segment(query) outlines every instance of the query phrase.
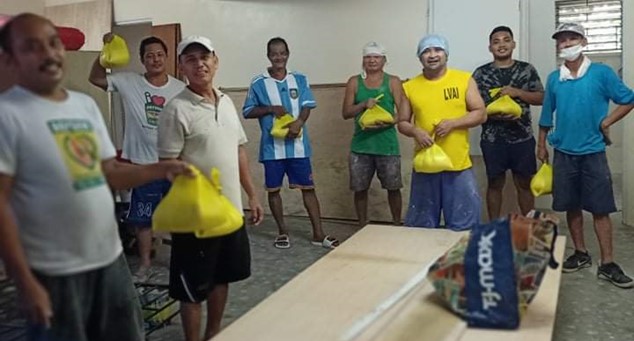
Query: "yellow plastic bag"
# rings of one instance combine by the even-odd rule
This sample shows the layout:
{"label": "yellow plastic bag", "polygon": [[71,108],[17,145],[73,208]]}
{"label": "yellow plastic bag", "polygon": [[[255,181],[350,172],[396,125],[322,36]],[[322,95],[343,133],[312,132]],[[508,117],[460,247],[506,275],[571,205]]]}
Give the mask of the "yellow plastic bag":
{"label": "yellow plastic bag", "polygon": [[230,234],[242,226],[243,222],[242,215],[221,192],[221,188],[219,179],[220,175],[216,168],[212,169],[210,180],[198,170],[192,167],[194,178],[182,175],[176,178],[170,190],[157,207],[152,218],[153,230],[160,232],[185,233],[194,233],[200,238],[215,237]]}
{"label": "yellow plastic bag", "polygon": [[123,38],[117,35],[113,35],[113,39],[108,43],[104,44],[104,45],[99,58],[101,66],[105,68],[114,68],[126,66],[129,63],[130,57],[126,42]]}
{"label": "yellow plastic bag", "polygon": [[[520,105],[516,102],[508,95],[503,95],[491,103],[486,107],[486,111],[488,115],[511,115],[519,118],[522,113],[522,109]],[[491,97],[495,97],[501,90],[501,88],[494,88],[489,91]]]}
{"label": "yellow plastic bag", "polygon": [[544,163],[537,172],[532,179],[530,184],[530,188],[532,193],[536,197],[543,195],[552,193],[553,174],[553,170],[551,165]]}
{"label": "yellow plastic bag", "polygon": [[453,165],[451,160],[443,150],[441,147],[436,144],[432,144],[430,147],[419,150],[416,154],[413,161],[414,170],[419,173],[437,173],[453,169]]}
{"label": "yellow plastic bag", "polygon": [[[363,130],[379,125],[384,124],[389,124],[394,123],[394,117],[389,112],[379,105],[375,104],[372,108],[366,109],[361,115],[359,119],[359,124]],[[381,94],[374,98],[378,101],[385,95]]]}
{"label": "yellow plastic bag", "polygon": [[[288,133],[289,129],[286,127],[290,124],[295,121],[294,117],[288,113],[280,117],[276,117],[273,122],[273,126],[270,132],[273,137],[282,139],[286,137]],[[303,129],[300,129],[300,133],[299,133],[298,137],[301,137]]]}

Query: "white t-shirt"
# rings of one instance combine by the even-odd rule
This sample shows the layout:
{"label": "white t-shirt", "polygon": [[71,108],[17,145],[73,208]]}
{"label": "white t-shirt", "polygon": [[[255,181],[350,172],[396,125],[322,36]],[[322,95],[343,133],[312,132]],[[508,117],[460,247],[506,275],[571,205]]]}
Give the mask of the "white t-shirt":
{"label": "white t-shirt", "polygon": [[113,262],[122,252],[114,211],[113,198],[101,169],[101,160],[113,158],[116,154],[99,110],[93,99],[81,93],[67,91],[69,97],[61,102],[50,101],[34,94],[23,88],[16,86],[0,95],[0,173],[11,176],[14,180],[10,201],[18,227],[20,240],[25,250],[29,267],[49,275],[67,275],[100,268]]}
{"label": "white t-shirt", "polygon": [[130,72],[121,72],[107,75],[108,91],[117,91],[121,95],[125,117],[124,135],[122,153],[122,157],[138,164],[148,164],[158,162],[158,157],[156,149],[158,117],[164,106],[167,102],[183,90],[185,84],[177,79],[168,75],[168,82],[161,87],[157,87],[148,82],[143,75]]}
{"label": "white t-shirt", "polygon": [[238,147],[248,141],[233,102],[227,95],[215,90],[218,97],[217,107],[204,101],[204,98],[186,88],[169,102],[159,117],[158,150],[160,158],[179,158],[195,166],[208,176],[213,167],[218,168],[223,193],[241,213],[242,211],[241,190],[239,174],[239,168]]}

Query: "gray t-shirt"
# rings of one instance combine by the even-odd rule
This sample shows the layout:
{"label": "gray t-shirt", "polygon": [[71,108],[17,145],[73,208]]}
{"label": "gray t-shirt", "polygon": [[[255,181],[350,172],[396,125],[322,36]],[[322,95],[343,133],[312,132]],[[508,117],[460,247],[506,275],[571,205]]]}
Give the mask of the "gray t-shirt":
{"label": "gray t-shirt", "polygon": [[68,98],[61,102],[53,102],[36,95],[23,88],[16,86],[0,95],[0,173],[13,177],[13,187],[10,200],[17,224],[21,241],[31,268],[49,275],[67,275],[100,268],[113,262],[121,253],[122,249],[114,215],[113,198],[101,169],[101,161],[115,157],[115,150],[110,140],[101,114],[93,99],[83,94],[67,90]]}
{"label": "gray t-shirt", "polygon": [[157,139],[157,128],[160,114],[165,104],[184,89],[185,84],[177,79],[169,76],[166,84],[160,87],[155,86],[148,82],[143,75],[130,72],[124,72],[107,75],[108,91],[116,91],[121,95],[125,116],[124,137],[122,151],[122,157],[138,164],[148,164],[158,162],[158,157],[156,149]]}

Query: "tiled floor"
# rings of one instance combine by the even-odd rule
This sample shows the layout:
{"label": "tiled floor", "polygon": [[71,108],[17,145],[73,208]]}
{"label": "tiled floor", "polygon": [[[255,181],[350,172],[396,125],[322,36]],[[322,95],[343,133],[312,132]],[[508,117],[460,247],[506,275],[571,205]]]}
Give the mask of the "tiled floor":
{"label": "tiled floor", "polygon": [[[591,219],[588,215],[585,220],[587,242],[594,261],[593,266],[572,274],[563,274],[555,330],[553,340],[560,341],[577,341],[614,340],[623,341],[634,340],[634,290],[623,290],[596,278],[598,249],[591,224]],[[253,274],[250,279],[232,286],[224,321],[225,325],[242,315],[297,274],[325,254],[326,250],[313,246],[309,242],[310,225],[307,219],[299,218],[289,218],[292,247],[287,250],[278,250],[272,246],[275,230],[273,220],[269,216],[262,226],[250,230],[253,259]],[[612,220],[615,224],[615,243],[617,260],[621,263],[625,270],[634,274],[634,229],[620,224],[621,214],[613,214]],[[356,231],[354,224],[340,222],[325,222],[324,226],[327,232],[344,240]],[[156,341],[163,340],[183,340],[179,321],[175,320],[173,324],[151,335],[150,340]],[[567,255],[572,251],[572,243],[568,242]],[[561,230],[563,234],[568,234],[564,224]],[[164,252],[158,261],[164,262]]]}

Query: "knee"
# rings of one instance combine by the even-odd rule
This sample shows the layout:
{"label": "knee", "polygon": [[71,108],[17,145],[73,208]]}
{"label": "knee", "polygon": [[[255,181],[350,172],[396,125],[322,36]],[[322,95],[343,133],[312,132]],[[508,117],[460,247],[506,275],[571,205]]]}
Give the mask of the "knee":
{"label": "knee", "polygon": [[506,178],[504,173],[503,175],[488,179],[488,189],[491,190],[499,191],[503,190],[505,184],[505,180]]}
{"label": "knee", "polygon": [[517,189],[524,190],[530,190],[530,184],[531,180],[529,177],[521,176],[514,175],[514,182],[516,186]]}

